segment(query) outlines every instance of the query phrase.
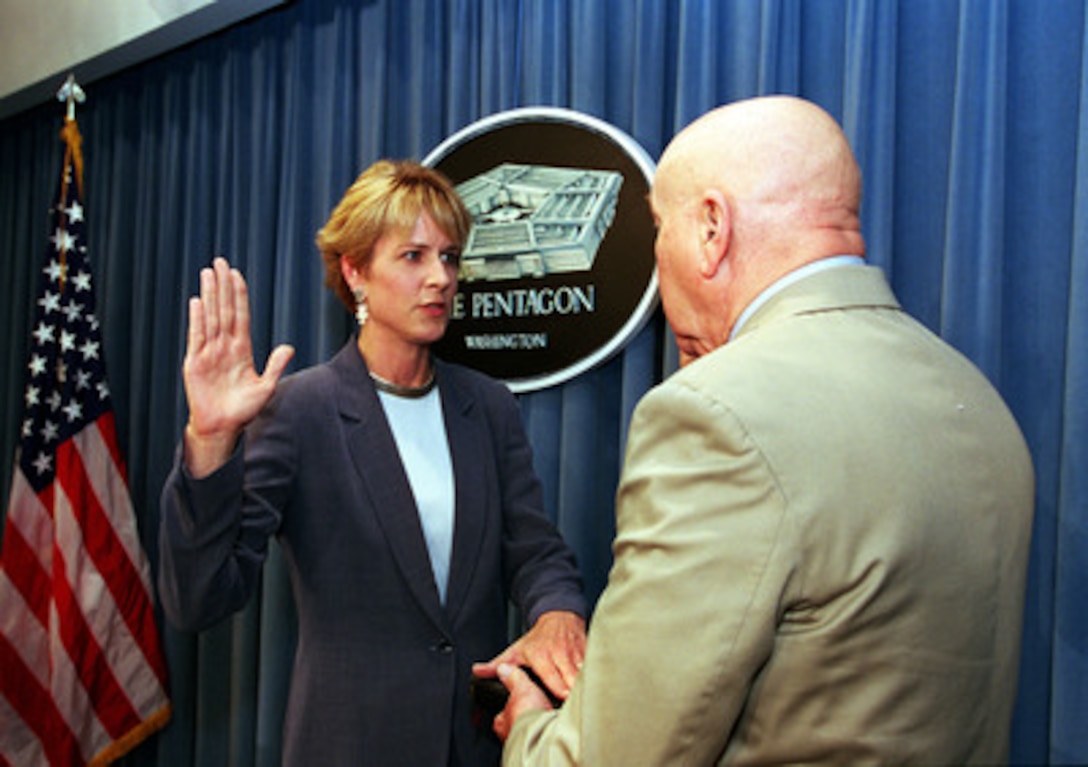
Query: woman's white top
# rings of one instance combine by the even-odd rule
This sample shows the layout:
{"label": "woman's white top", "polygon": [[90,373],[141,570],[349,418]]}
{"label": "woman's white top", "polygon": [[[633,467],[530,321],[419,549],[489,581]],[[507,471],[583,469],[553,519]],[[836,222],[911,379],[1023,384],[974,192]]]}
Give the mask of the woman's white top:
{"label": "woman's white top", "polygon": [[416,502],[441,603],[445,603],[454,527],[454,484],[452,464],[438,388],[435,387],[423,397],[410,398],[379,391],[378,394],[391,429]]}

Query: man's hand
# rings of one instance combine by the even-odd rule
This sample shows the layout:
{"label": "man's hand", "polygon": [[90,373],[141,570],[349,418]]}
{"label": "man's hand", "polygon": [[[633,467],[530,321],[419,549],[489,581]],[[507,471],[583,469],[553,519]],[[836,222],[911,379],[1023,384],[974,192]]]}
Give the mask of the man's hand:
{"label": "man's hand", "polygon": [[553,709],[552,703],[541,688],[537,686],[523,670],[507,663],[500,663],[496,669],[497,675],[510,692],[510,696],[504,709],[494,718],[493,729],[498,737],[505,742],[517,718],[528,711]]}
{"label": "man's hand", "polygon": [[564,701],[568,696],[583,662],[586,643],[585,619],[575,613],[563,611],[553,611],[542,614],[529,631],[489,662],[474,665],[473,672],[480,676],[489,677],[497,676],[499,664],[529,666],[555,696]]}
{"label": "man's hand", "polygon": [[504,711],[495,718],[494,727],[496,733],[504,740],[518,715],[526,710],[541,709],[549,710],[553,707],[546,694],[517,665],[529,666],[556,698],[563,701],[567,698],[581,667],[585,652],[586,631],[584,618],[574,613],[563,611],[551,611],[543,614],[528,632],[489,662],[473,664],[473,673],[481,677],[499,677],[511,694]]}
{"label": "man's hand", "polygon": [[184,437],[186,464],[193,475],[199,477],[210,473],[228,458],[242,429],[260,410],[272,395],[278,380],[294,352],[290,346],[279,346],[270,356],[263,375],[256,372],[252,353],[248,296],[245,280],[224,258],[217,257],[210,268],[202,269],[200,274],[201,296],[191,298],[189,304],[189,323],[183,378],[190,414]]}

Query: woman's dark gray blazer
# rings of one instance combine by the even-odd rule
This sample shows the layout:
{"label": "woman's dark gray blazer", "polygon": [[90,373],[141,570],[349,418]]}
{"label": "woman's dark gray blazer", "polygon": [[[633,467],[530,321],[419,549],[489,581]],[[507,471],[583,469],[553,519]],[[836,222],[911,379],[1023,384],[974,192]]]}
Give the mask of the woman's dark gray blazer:
{"label": "woman's dark gray blazer", "polygon": [[441,766],[497,763],[498,740],[471,725],[468,687],[471,663],[498,655],[508,642],[507,599],[512,600],[530,623],[547,610],[572,610],[585,616],[585,605],[574,557],[542,510],[542,494],[515,398],[502,384],[462,367],[437,362],[437,378],[455,475],[456,521],[446,606],[440,604],[414,499],[377,394],[353,338],[331,361],[283,378],[273,399],[249,428],[230,462],[199,482],[189,476],[178,460],[163,489],[159,585],[165,614],[179,629],[200,631],[244,606],[253,592],[273,534],[279,538],[291,575],[299,632],[284,734],[284,764]]}

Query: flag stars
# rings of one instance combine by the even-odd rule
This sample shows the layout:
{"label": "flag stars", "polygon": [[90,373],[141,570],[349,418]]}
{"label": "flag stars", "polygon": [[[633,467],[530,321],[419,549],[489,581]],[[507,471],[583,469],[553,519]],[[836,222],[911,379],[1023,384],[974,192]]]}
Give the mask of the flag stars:
{"label": "flag stars", "polygon": [[66,265],[62,264],[55,260],[51,260],[49,264],[45,267],[44,271],[53,282],[58,282],[66,278],[67,269]]}
{"label": "flag stars", "polygon": [[96,388],[99,395],[99,400],[104,400],[108,398],[110,394],[109,388],[106,382],[103,380],[97,384]]}
{"label": "flag stars", "polygon": [[47,315],[53,311],[60,311],[60,294],[55,294],[47,290],[42,298],[37,301],[38,305],[42,307],[46,315]]}
{"label": "flag stars", "polygon": [[54,243],[54,248],[57,252],[64,253],[74,250],[76,242],[76,238],[65,229],[58,228],[50,239]]}
{"label": "flag stars", "polygon": [[82,415],[82,407],[78,401],[73,400],[64,407],[63,411],[68,417],[69,424],[70,423],[78,421]]}
{"label": "flag stars", "polygon": [[57,439],[59,432],[59,428],[57,424],[47,420],[42,428],[41,435],[43,441],[47,444]]}
{"label": "flag stars", "polygon": [[89,371],[83,370],[77,371],[76,380],[76,388],[78,392],[89,388],[92,375]]}
{"label": "flag stars", "polygon": [[62,330],[60,342],[60,348],[62,353],[65,353],[75,348],[76,335],[68,330]]}
{"label": "flag stars", "polygon": [[33,464],[39,475],[43,475],[51,471],[52,466],[51,457],[43,453],[39,453]]}
{"label": "flag stars", "polygon": [[28,418],[23,421],[20,435],[21,439],[28,439],[33,434],[33,419]]}
{"label": "flag stars", "polygon": [[[71,301],[64,307],[63,312],[70,323],[78,321],[82,313],[84,306],[73,301]],[[76,283],[74,279],[72,283]]]}
{"label": "flag stars", "polygon": [[64,210],[71,222],[78,222],[84,219],[83,207],[78,200],[74,200],[70,206]]}
{"label": "flag stars", "polygon": [[53,343],[55,339],[54,336],[54,327],[43,322],[41,322],[32,334],[39,345],[43,346],[48,343]]}
{"label": "flag stars", "polygon": [[26,407],[29,409],[40,403],[40,391],[38,387],[32,386],[28,386],[26,390],[24,399]]}
{"label": "flag stars", "polygon": [[89,339],[86,339],[80,349],[84,360],[98,359],[99,355],[99,344]]}
{"label": "flag stars", "polygon": [[57,411],[61,407],[62,401],[60,393],[55,390],[46,401],[52,411]]}
{"label": "flag stars", "polygon": [[90,291],[91,287],[91,278],[89,274],[82,271],[74,277],[72,281],[76,288],[77,292]]}
{"label": "flag stars", "polygon": [[42,356],[38,354],[33,354],[29,363],[28,367],[32,377],[36,377],[45,373],[47,368],[47,360]]}

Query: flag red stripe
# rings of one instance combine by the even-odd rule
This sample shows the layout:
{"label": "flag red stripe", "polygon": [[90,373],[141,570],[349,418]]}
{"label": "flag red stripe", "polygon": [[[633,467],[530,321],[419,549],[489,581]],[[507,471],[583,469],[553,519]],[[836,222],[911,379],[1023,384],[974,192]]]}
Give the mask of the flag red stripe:
{"label": "flag red stripe", "polygon": [[56,479],[63,489],[79,522],[84,539],[84,546],[94,562],[97,570],[104,578],[124,621],[162,687],[166,687],[167,670],[157,643],[157,632],[149,594],[145,591],[140,574],[117,535],[110,519],[103,509],[80,456],[73,443],[69,441],[58,447]]}
{"label": "flag red stripe", "polygon": [[115,676],[77,601],[65,572],[64,553],[58,548],[54,550],[55,565],[54,594],[57,613],[59,634],[79,678],[94,706],[103,727],[112,738],[119,738],[138,725],[141,720]]}
{"label": "flag red stripe", "polygon": [[114,413],[111,409],[97,419],[97,424],[105,444],[109,449],[112,462],[119,474],[122,482],[127,486],[127,472],[124,458],[120,450],[116,427],[116,419]]}
{"label": "flag red stripe", "polygon": [[48,614],[51,597],[51,585],[48,573],[42,569],[40,561],[34,554],[21,532],[8,516],[4,535],[4,569],[10,581],[30,607],[33,615],[43,627],[48,625]]}
{"label": "flag red stripe", "polygon": [[11,646],[6,637],[0,634],[0,668],[4,669],[2,685],[5,696],[24,722],[34,731],[53,765],[81,765],[85,763],[77,738],[65,721],[49,692],[42,687],[35,676],[25,665],[17,652]]}

